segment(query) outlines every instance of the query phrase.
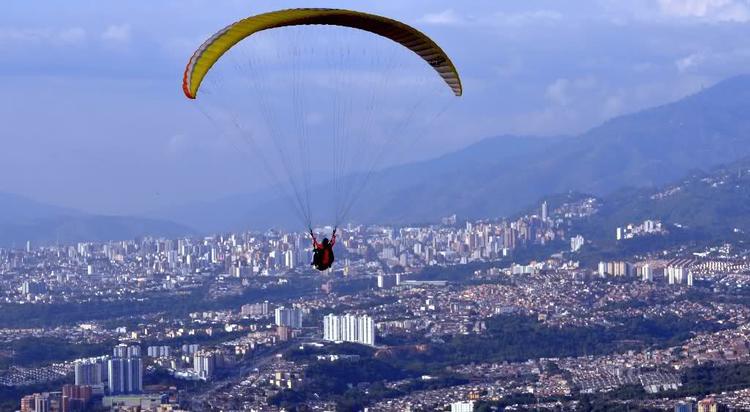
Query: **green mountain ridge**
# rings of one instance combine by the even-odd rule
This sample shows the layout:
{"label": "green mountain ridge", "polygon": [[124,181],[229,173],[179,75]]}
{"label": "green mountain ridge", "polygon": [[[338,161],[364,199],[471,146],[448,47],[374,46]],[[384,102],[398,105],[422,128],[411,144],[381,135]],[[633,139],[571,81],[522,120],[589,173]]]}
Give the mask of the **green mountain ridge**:
{"label": "green mountain ridge", "polygon": [[[411,214],[403,215],[403,220],[415,219],[416,212],[423,212],[434,218],[453,212],[471,218],[509,215],[545,194],[572,191],[581,191],[603,196],[625,187],[656,187],[680,178],[690,171],[699,168],[706,170],[750,155],[750,76],[739,76],[722,82],[710,88],[675,102],[611,120],[578,137],[561,141],[543,151],[533,152],[478,169],[453,170],[399,189],[391,197],[378,195],[390,203],[400,198],[410,205]],[[387,220],[387,205],[372,217]],[[376,207],[378,199],[368,199],[362,203],[368,208]]]}
{"label": "green mountain ridge", "polygon": [[659,220],[668,225],[672,231],[686,232],[696,239],[726,239],[750,234],[750,157],[739,161],[720,166],[708,172],[694,171],[675,183],[663,186],[657,189],[624,189],[599,199],[602,205],[597,213],[576,223],[575,230],[582,233],[590,239],[611,243],[615,242],[615,229],[631,223],[640,225],[645,219]]}

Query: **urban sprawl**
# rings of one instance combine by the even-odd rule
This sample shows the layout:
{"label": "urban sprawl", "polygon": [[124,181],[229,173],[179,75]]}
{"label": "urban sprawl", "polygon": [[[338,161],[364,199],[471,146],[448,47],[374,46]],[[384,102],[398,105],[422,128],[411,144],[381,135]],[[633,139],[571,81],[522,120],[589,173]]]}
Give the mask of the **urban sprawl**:
{"label": "urban sprawl", "polygon": [[[71,411],[93,408],[150,411],[205,410],[282,411],[286,395],[320,384],[319,371],[356,369],[370,361],[393,365],[423,358],[464,339],[492,337],[508,318],[526,319],[544,331],[616,330],[629,320],[670,319],[708,325],[677,341],[660,345],[620,338],[616,350],[572,356],[544,356],[506,360],[479,353],[443,360],[423,373],[352,382],[348,391],[390,394],[368,400],[368,411],[419,410],[469,411],[508,400],[507,408],[575,409],[584,395],[598,395],[636,386],[651,396],[623,401],[635,407],[682,411],[750,408],[750,384],[703,396],[659,397],[682,389],[685,372],[702,365],[750,365],[750,306],[724,297],[750,286],[750,265],[746,251],[731,244],[719,244],[697,251],[677,247],[640,255],[585,261],[588,239],[572,230],[574,222],[597,213],[597,199],[585,198],[550,208],[546,202],[537,211],[513,220],[461,221],[453,215],[432,226],[350,226],[339,228],[334,268],[321,273],[310,267],[312,248],[309,234],[274,231],[221,234],[207,237],[171,239],[154,238],[38,247],[30,242],[18,248],[0,249],[1,308],[30,316],[28,325],[3,319],[0,384],[21,393],[15,404],[22,412]],[[52,342],[54,347],[92,347],[92,352],[40,363],[15,361],[25,345],[41,341]],[[612,242],[634,242],[644,236],[664,236],[670,228],[655,219],[642,222],[625,222],[612,233]],[[308,411],[336,410],[337,399],[319,394],[303,400]],[[43,308],[59,309],[58,316],[34,317]],[[540,256],[529,252],[561,245]],[[331,227],[315,231],[330,235]]]}

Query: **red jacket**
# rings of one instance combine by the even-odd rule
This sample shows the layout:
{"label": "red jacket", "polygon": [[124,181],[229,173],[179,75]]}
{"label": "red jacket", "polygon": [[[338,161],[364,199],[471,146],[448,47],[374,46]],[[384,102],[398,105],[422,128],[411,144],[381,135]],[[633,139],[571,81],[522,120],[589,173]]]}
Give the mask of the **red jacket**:
{"label": "red jacket", "polygon": [[311,233],[313,241],[313,247],[321,253],[320,258],[320,265],[324,267],[329,267],[332,263],[332,250],[334,245],[336,241],[336,236],[337,235],[333,234],[331,240],[328,244],[327,247],[321,243],[318,243],[313,233]]}
{"label": "red jacket", "polygon": [[[317,249],[323,249],[324,247],[324,245],[320,243],[318,243],[314,235],[312,235],[313,243],[314,247]],[[336,236],[334,233],[329,243],[330,248],[331,247],[333,247],[336,241]]]}

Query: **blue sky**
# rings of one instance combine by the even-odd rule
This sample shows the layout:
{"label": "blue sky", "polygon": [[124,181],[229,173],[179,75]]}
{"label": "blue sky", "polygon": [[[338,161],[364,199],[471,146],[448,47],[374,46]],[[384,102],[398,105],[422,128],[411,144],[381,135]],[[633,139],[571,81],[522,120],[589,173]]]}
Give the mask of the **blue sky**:
{"label": "blue sky", "polygon": [[[100,0],[5,0],[0,18],[0,64],[2,144],[0,152],[0,191],[22,194],[44,201],[100,213],[135,213],[191,201],[245,191],[260,184],[248,159],[215,134],[180,92],[181,71],[193,50],[207,37],[230,22],[260,12],[289,7],[311,6],[310,2],[292,1],[258,2],[247,1],[151,0],[106,1]],[[466,94],[451,112],[452,127],[435,134],[433,143],[412,154],[416,159],[463,147],[484,137],[505,134],[554,135],[579,133],[611,117],[675,100],[730,76],[750,72],[750,0],[646,0],[516,1],[476,0],[468,2],[442,1],[320,1],[314,6],[352,8],[388,16],[410,23],[433,37],[451,55],[462,73]]]}

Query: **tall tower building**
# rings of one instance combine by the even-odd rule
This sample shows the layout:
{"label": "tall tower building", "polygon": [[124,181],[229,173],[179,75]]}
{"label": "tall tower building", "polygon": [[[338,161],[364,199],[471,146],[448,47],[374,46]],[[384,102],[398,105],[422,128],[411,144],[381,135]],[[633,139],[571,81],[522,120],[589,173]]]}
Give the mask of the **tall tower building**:
{"label": "tall tower building", "polygon": [[374,323],[372,318],[368,316],[362,316],[357,319],[358,325],[358,342],[367,345],[373,346],[375,342],[375,330]]}
{"label": "tall tower building", "polygon": [[141,356],[141,350],[140,346],[136,345],[132,345],[134,346],[129,346],[127,349],[127,357],[130,358],[140,358]]}
{"label": "tall tower building", "polygon": [[545,200],[542,204],[541,213],[541,217],[542,221],[546,222],[548,219],[548,204]]}
{"label": "tall tower building", "polygon": [[597,271],[600,277],[605,277],[608,273],[607,263],[602,261],[603,262],[599,262]]}
{"label": "tall tower building", "polygon": [[40,394],[35,394],[34,405],[34,412],[50,412],[51,408],[51,400],[48,393],[44,393]]}
{"label": "tall tower building", "polygon": [[142,358],[138,357],[132,357],[128,359],[127,366],[127,372],[129,376],[127,390],[128,388],[129,393],[138,393],[142,392],[143,388],[142,375],[143,377],[143,363]]}
{"label": "tall tower building", "polygon": [[276,326],[287,326],[295,329],[299,329],[302,327],[302,323],[303,315],[301,310],[297,309],[291,309],[280,307],[275,309],[275,322]]}
{"label": "tall tower building", "polygon": [[73,385],[67,384],[62,386],[61,412],[84,411],[93,394],[92,387],[87,385]]}
{"label": "tall tower building", "polygon": [[34,412],[35,404],[35,396],[33,395],[27,395],[21,398],[20,407],[20,411],[23,412]]}
{"label": "tall tower building", "polygon": [[122,358],[116,357],[108,361],[108,392],[112,395],[122,394],[126,393],[125,384],[126,375],[125,372],[124,359]]}
{"label": "tall tower building", "polygon": [[359,316],[350,314],[339,316],[330,314],[324,317],[324,340],[333,341],[339,341],[359,343],[371,346],[375,344],[375,329],[373,320],[369,315]]}
{"label": "tall tower building", "polygon": [[705,398],[707,399],[700,400],[697,404],[697,412],[718,412],[719,406],[715,399],[711,398]]}
{"label": "tall tower building", "polygon": [[108,377],[109,393],[113,395],[120,394],[140,393],[143,388],[142,378],[143,372],[143,363],[140,354],[140,346],[129,346],[122,344],[114,348],[114,357],[108,361]]}
{"label": "tall tower building", "polygon": [[333,341],[342,341],[341,332],[341,317],[331,314],[324,316],[324,340]]}
{"label": "tall tower building", "polygon": [[694,408],[692,402],[686,402],[682,401],[684,402],[680,402],[676,405],[675,406],[674,411],[677,412],[693,412]]}
{"label": "tall tower building", "polygon": [[289,269],[293,269],[296,265],[296,261],[294,252],[292,250],[288,250],[284,253],[285,267]]}
{"label": "tall tower building", "polygon": [[75,385],[87,385],[96,386],[102,384],[102,359],[85,359],[75,361],[74,365],[75,377]]}
{"label": "tall tower building", "polygon": [[642,281],[647,282],[653,282],[653,270],[650,264],[646,264],[641,267],[642,276]]}
{"label": "tall tower building", "polygon": [[211,352],[204,351],[200,351],[195,353],[193,357],[193,365],[195,373],[202,379],[209,379],[213,375],[215,368],[216,363],[215,354]]}
{"label": "tall tower building", "polygon": [[113,350],[113,357],[116,358],[126,358],[127,356],[128,350],[128,346],[125,344],[120,344],[116,346],[115,346]]}

